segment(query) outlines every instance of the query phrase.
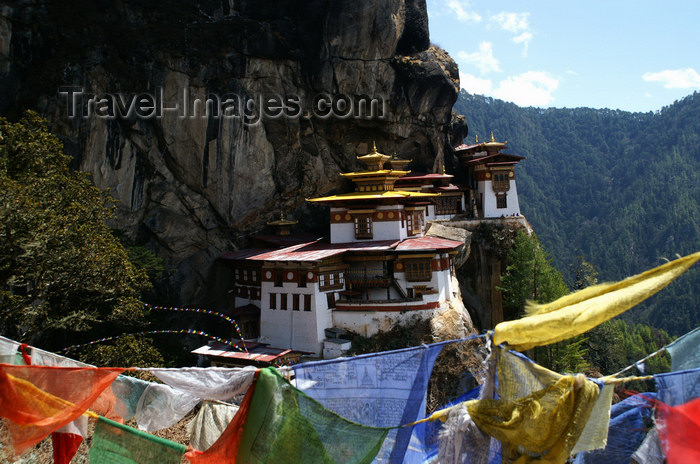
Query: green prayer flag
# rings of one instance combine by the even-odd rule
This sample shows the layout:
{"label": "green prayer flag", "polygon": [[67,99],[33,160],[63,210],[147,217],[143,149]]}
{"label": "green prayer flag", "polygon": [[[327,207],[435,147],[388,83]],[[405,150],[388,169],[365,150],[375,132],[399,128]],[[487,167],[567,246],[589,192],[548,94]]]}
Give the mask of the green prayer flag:
{"label": "green prayer flag", "polygon": [[278,464],[319,463],[368,464],[372,462],[379,450],[389,429],[365,426],[355,423],[336,414],[292,386],[273,367],[260,370],[248,415],[245,424],[236,462]]}
{"label": "green prayer flag", "polygon": [[89,453],[90,464],[99,464],[180,464],[182,457],[186,450],[186,446],[181,444],[170,441],[118,423],[99,416],[94,433]]}

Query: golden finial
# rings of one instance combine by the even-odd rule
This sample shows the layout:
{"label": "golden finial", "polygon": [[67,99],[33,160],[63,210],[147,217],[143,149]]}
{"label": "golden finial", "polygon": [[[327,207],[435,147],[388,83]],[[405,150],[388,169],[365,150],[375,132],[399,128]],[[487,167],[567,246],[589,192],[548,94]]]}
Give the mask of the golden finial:
{"label": "golden finial", "polygon": [[280,213],[280,220],[284,220],[285,219],[284,215],[284,211],[281,210]]}
{"label": "golden finial", "polygon": [[491,135],[490,142],[495,142],[493,131],[491,131]]}
{"label": "golden finial", "polygon": [[443,162],[442,164],[442,173],[443,175],[446,174],[445,166]]}
{"label": "golden finial", "polygon": [[377,153],[376,141],[373,141],[373,153]]}
{"label": "golden finial", "polygon": [[479,143],[478,134],[475,134],[475,142],[478,144]]}

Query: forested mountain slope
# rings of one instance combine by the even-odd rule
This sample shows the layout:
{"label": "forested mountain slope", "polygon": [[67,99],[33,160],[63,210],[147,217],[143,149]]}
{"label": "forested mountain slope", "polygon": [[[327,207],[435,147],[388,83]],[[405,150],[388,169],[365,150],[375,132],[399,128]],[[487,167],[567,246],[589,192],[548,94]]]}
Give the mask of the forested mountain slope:
{"label": "forested mountain slope", "polygon": [[[498,141],[508,140],[509,153],[527,157],[518,167],[517,178],[521,209],[535,229],[541,241],[551,253],[558,268],[566,274],[578,255],[593,263],[600,274],[600,281],[620,279],[660,264],[663,260],[700,250],[700,93],[695,93],[655,113],[631,113],[617,110],[580,108],[570,109],[554,109],[524,108],[492,98],[471,95],[462,90],[453,111],[465,115],[469,128],[469,142],[478,134],[481,141],[493,132]],[[641,307],[630,312],[630,317],[678,335],[700,325],[700,269],[695,268]]]}

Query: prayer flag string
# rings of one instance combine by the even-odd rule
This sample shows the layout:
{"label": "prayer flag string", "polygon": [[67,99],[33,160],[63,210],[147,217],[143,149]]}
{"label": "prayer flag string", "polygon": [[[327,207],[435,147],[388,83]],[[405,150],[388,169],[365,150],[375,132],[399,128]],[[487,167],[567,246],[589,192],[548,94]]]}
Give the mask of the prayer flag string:
{"label": "prayer flag string", "polygon": [[181,329],[177,330],[156,330],[139,332],[127,334],[123,334],[118,336],[107,337],[82,344],[71,345],[58,351],[61,352],[67,352],[73,349],[81,348],[87,346],[114,340],[128,336],[133,336],[157,334],[190,334],[204,336],[216,341],[223,343],[242,352],[248,353],[246,349],[242,349],[236,345],[233,341],[224,339],[207,333],[202,331],[189,329]]}
{"label": "prayer flag string", "polygon": [[246,353],[248,353],[244,338],[241,331],[239,326],[236,320],[225,314],[218,312],[210,310],[198,308],[184,308],[164,306],[152,305],[144,302],[145,307],[149,309],[164,310],[186,312],[191,312],[202,313],[217,316],[225,320],[234,326],[241,341],[243,346]]}

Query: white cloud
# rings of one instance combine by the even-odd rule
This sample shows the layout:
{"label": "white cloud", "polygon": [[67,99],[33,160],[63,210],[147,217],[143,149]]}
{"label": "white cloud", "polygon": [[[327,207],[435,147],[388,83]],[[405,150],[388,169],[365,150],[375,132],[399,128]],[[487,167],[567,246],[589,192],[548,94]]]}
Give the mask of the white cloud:
{"label": "white cloud", "polygon": [[470,6],[468,2],[463,0],[450,0],[447,5],[454,13],[459,21],[466,22],[470,21],[475,22],[479,22],[483,19],[479,14],[475,12],[470,10]]}
{"label": "white cloud", "polygon": [[528,49],[530,40],[531,40],[533,36],[532,33],[528,32],[524,32],[521,34],[511,39],[513,42],[518,43],[522,43],[524,44],[523,55],[525,58],[527,55]]}
{"label": "white cloud", "polygon": [[558,79],[543,71],[529,71],[516,76],[512,76],[500,82],[498,86],[493,92],[493,96],[500,99],[512,102],[520,106],[548,106],[554,99],[553,93],[558,87],[559,83]]}
{"label": "white cloud", "polygon": [[666,70],[654,73],[650,72],[645,73],[642,77],[645,81],[652,82],[658,82],[668,89],[700,88],[700,75],[692,68],[684,68],[686,69]]}
{"label": "white cloud", "polygon": [[529,19],[529,13],[523,13],[500,12],[500,13],[491,16],[490,20],[502,29],[511,32],[515,34],[530,30]]}
{"label": "white cloud", "polygon": [[512,39],[513,42],[518,43],[524,43],[527,45],[532,38],[533,36],[531,32],[523,32],[523,33],[513,38]]}
{"label": "white cloud", "polygon": [[497,72],[501,72],[499,61],[493,56],[492,42],[482,41],[479,46],[479,51],[472,53],[461,51],[457,53],[457,59],[466,64],[473,64],[479,69],[482,74],[485,74],[492,71]]}
{"label": "white cloud", "polygon": [[494,26],[517,35],[511,38],[512,41],[517,44],[524,44],[523,56],[527,56],[529,44],[533,37],[533,34],[530,29],[529,18],[529,13],[527,12],[522,13],[504,12],[500,12],[490,17],[490,23]]}
{"label": "white cloud", "polygon": [[492,92],[492,80],[479,78],[471,74],[460,72],[460,87],[466,91],[471,94],[484,95],[490,95]]}

